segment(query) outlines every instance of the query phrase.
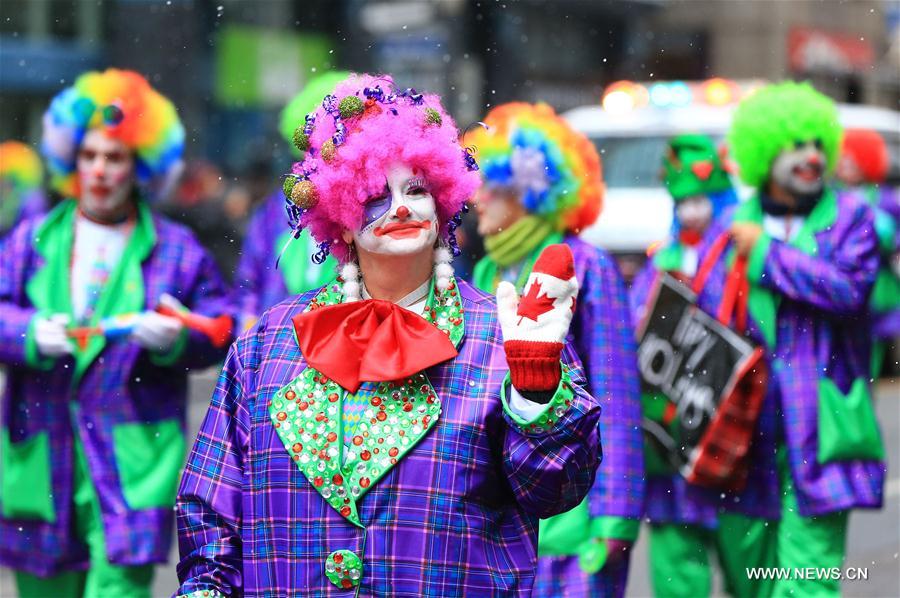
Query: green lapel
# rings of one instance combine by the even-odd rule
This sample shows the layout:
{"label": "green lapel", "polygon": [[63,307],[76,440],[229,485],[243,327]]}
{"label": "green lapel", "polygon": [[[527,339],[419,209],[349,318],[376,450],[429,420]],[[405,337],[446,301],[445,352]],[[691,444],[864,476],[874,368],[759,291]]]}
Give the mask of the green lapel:
{"label": "green lapel", "polygon": [[[473,272],[473,285],[483,291],[489,293],[494,293],[502,279],[499,264],[486,254],[476,265]],[[540,254],[547,246],[561,242],[563,237],[561,233],[555,232],[547,235],[544,239],[526,258],[516,282],[517,291],[522,292],[535,262]]]}
{"label": "green lapel", "polygon": [[683,246],[678,242],[673,242],[657,251],[653,256],[653,262],[655,267],[662,272],[681,272],[683,263]]}
{"label": "green lapel", "polygon": [[[54,209],[37,230],[34,239],[35,250],[45,259],[45,264],[26,285],[26,294],[41,314],[66,313],[74,320],[70,296],[70,268],[72,255],[77,204],[76,200],[67,200]],[[155,228],[149,209],[143,202],[138,202],[138,214],[134,228],[117,266],[102,290],[89,326],[97,326],[102,319],[116,315],[140,312],[144,308],[145,300],[143,276],[140,265],[149,255],[156,242]],[[106,339],[101,335],[91,335],[84,348],[76,346],[73,384],[77,384],[87,369],[105,347]]]}
{"label": "green lapel", "polygon": [[[342,413],[345,390],[312,367],[307,367],[300,375],[276,393],[269,406],[270,416],[280,439],[300,470],[320,495],[347,520],[361,527],[356,502],[392,468],[435,426],[441,411],[441,400],[423,371],[405,380],[380,383],[358,426],[350,447],[345,451],[343,446]],[[433,280],[423,317],[446,333],[458,347],[464,335],[464,322],[458,288],[454,279],[446,292],[436,292]],[[307,310],[341,303],[342,297],[338,284],[328,284],[310,303]]]}
{"label": "green lapel", "polygon": [[[805,220],[801,229],[789,244],[810,255],[816,255],[819,249],[814,235],[832,226],[837,218],[837,198],[833,190],[828,189]],[[748,298],[748,310],[761,332],[767,345],[771,349],[775,348],[777,312],[780,304],[780,295],[754,282],[750,286]],[[755,196],[739,206],[735,212],[734,221],[755,223],[761,226],[763,221],[763,213],[759,197]],[[728,257],[729,267],[733,262],[735,257],[733,248]]]}

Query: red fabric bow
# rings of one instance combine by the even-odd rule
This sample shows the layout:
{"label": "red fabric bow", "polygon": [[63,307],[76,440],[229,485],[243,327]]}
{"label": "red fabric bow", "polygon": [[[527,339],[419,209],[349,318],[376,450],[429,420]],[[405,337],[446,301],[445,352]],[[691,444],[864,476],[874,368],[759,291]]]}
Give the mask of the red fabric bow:
{"label": "red fabric bow", "polygon": [[390,302],[373,299],[324,307],[299,314],[292,319],[299,347],[309,365],[351,392],[356,392],[362,381],[376,382],[402,379],[456,356],[457,350],[446,334],[420,316]]}

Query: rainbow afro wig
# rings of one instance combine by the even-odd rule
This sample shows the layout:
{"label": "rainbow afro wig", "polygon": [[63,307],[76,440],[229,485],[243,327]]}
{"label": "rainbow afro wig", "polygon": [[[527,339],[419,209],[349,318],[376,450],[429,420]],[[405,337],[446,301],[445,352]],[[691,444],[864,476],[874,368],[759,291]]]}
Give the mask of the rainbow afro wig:
{"label": "rainbow afro wig", "polygon": [[317,108],[298,123],[292,138],[295,146],[306,155],[301,162],[295,163],[283,186],[288,205],[288,215],[296,236],[303,229],[308,229],[319,244],[319,251],[312,259],[322,262],[330,251],[341,263],[349,259],[349,248],[341,237],[343,230],[357,230],[362,225],[366,200],[381,194],[385,187],[386,173],[394,164],[403,163],[423,176],[435,201],[444,239],[456,253],[455,230],[460,223],[461,212],[480,184],[476,162],[460,145],[456,125],[441,105],[438,96],[419,94],[414,89],[396,90],[390,77],[353,74],[339,83]]}
{"label": "rainbow afro wig", "polygon": [[121,141],[134,152],[137,180],[150,198],[156,198],[168,190],[181,169],[181,158],[184,146],[185,132],[172,103],[151,87],[144,77],[132,71],[109,69],[103,72],[87,72],[78,77],[74,85],[61,91],[52,101],[44,116],[42,151],[47,161],[52,187],[63,195],[74,196],[78,193],[75,171],[78,148],[88,129],[101,128],[110,136]]}
{"label": "rainbow afro wig", "polygon": [[599,215],[604,190],[600,159],[594,146],[585,136],[575,131],[546,104],[533,104],[515,102],[497,106],[489,112],[484,123],[488,128],[474,129],[463,138],[466,145],[475,148],[485,183],[516,189],[520,196],[523,206],[531,213],[542,217],[553,224],[557,230],[578,233],[593,223]]}
{"label": "rainbow afro wig", "polygon": [[794,148],[796,144],[819,139],[827,159],[827,171],[831,171],[835,166],[841,143],[842,132],[834,102],[808,84],[788,81],[763,87],[742,101],[736,110],[728,137],[731,154],[738,166],[740,176],[748,185],[759,188],[767,182],[772,163],[782,151]]}
{"label": "rainbow afro wig", "polygon": [[850,158],[856,164],[866,183],[875,184],[883,183],[887,175],[889,167],[889,156],[886,142],[878,132],[868,129],[846,129],[844,136],[841,152],[843,156]]}
{"label": "rainbow afro wig", "polygon": [[331,71],[310,79],[300,92],[294,96],[281,112],[279,124],[279,131],[284,139],[291,144],[295,156],[300,157],[300,151],[292,144],[293,135],[299,123],[303,123],[307,114],[314,111],[321,103],[324,97],[332,92],[336,86],[351,74],[346,71]]}
{"label": "rainbow afro wig", "polygon": [[[4,182],[4,187],[10,189],[15,193],[27,193],[31,191],[40,189],[42,182],[43,170],[40,158],[30,146],[17,141],[7,141],[0,144],[0,181]],[[4,196],[3,201],[8,200]]]}

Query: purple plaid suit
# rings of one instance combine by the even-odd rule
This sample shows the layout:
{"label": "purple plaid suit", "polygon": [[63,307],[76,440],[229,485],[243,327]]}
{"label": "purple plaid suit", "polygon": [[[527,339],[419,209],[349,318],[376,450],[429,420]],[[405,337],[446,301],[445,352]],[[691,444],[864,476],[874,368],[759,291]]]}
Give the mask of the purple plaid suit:
{"label": "purple plaid suit", "polygon": [[433,428],[356,503],[363,529],[356,527],[330,507],[300,472],[277,435],[268,412],[268,400],[307,367],[295,339],[291,318],[305,308],[315,291],[283,302],[265,313],[256,327],[234,343],[189,459],[178,495],[181,593],[217,588],[230,595],[275,596],[351,596],[355,590],[341,590],[325,577],[325,560],[334,549],[350,549],[362,558],[364,571],[358,590],[360,595],[459,596],[530,596],[535,569],[537,520],[565,510],[580,502],[592,483],[599,455],[598,405],[583,389],[583,371],[569,348],[563,360],[576,364],[571,373],[577,390],[571,407],[549,432],[526,435],[503,411],[499,397],[501,383],[508,370],[492,298],[460,282],[466,332],[456,358],[428,369],[427,374],[442,403],[443,412]]}
{"label": "purple plaid suit", "polygon": [[[639,387],[634,336],[625,286],[612,257],[607,253],[573,236],[568,236],[563,240],[573,251],[576,276],[581,286],[569,338],[582,361],[588,376],[588,388],[601,404],[600,433],[604,443],[604,457],[588,497],[591,518],[618,517],[637,520],[641,518],[645,492]],[[627,582],[627,565],[612,571],[605,568],[597,575],[588,575],[582,571],[575,556],[563,557],[541,557],[535,587],[535,596],[622,596]]]}
{"label": "purple plaid suit", "polygon": [[[84,374],[82,381],[73,387],[71,358],[59,359],[51,370],[45,371],[26,367],[26,332],[35,311],[26,294],[26,284],[45,263],[33,246],[34,231],[44,218],[24,220],[5,240],[0,257],[0,362],[9,366],[8,388],[2,402],[2,424],[12,442],[24,441],[43,432],[48,433],[51,477],[55,522],[0,518],[0,564],[42,576],[88,567],[87,548],[72,535],[73,431],[77,429],[98,494],[109,560],[118,566],[165,562],[171,541],[172,507],[131,510],[123,497],[113,444],[113,428],[123,424],[145,424],[175,419],[183,426],[187,385],[187,369],[211,365],[223,356],[202,334],[191,331],[182,357],[170,366],[157,365],[137,343],[112,340]],[[225,289],[212,259],[187,229],[154,215],[157,243],[142,266],[147,310],[153,308],[162,292],[172,294],[197,313],[213,316],[226,312]]]}
{"label": "purple plaid suit", "polygon": [[[700,525],[709,529],[716,527],[719,498],[716,494],[708,490],[686,482],[681,475],[675,474],[670,476],[660,475],[648,476],[646,495],[644,505],[644,514],[651,523],[672,523]],[[632,282],[629,298],[635,329],[639,326],[641,319],[645,314],[646,303],[660,273],[651,256]],[[719,232],[714,230],[713,236]]]}
{"label": "purple plaid suit", "polygon": [[[772,239],[758,280],[750,280],[780,295],[775,347],[767,347],[770,380],[751,454],[751,468],[746,490],[739,495],[726,497],[724,508],[757,517],[778,518],[782,506],[774,453],[779,445],[785,444],[801,516],[809,517],[852,508],[877,508],[881,506],[885,468],[884,462],[869,460],[832,461],[820,466],[817,460],[818,432],[818,381],[826,372],[842,392],[847,392],[854,378],[868,377],[871,337],[865,314],[866,301],[878,267],[877,243],[871,211],[850,194],[837,194],[837,218],[831,226],[814,234],[817,251],[815,257],[781,241]],[[725,256],[714,267],[700,299],[701,306],[712,314],[721,301],[726,272]],[[750,317],[750,334],[760,343],[764,337],[756,321]],[[724,216],[725,227],[734,214]]]}

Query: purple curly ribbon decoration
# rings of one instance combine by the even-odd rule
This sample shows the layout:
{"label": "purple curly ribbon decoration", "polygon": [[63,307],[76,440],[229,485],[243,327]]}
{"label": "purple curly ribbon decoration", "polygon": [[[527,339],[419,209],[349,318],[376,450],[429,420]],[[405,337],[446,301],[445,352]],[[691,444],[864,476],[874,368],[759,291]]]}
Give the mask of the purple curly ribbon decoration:
{"label": "purple curly ribbon decoration", "polygon": [[318,244],[318,251],[312,255],[311,259],[316,265],[320,265],[324,263],[328,257],[330,250],[331,243],[328,241],[324,241]]}
{"label": "purple curly ribbon decoration", "polygon": [[478,171],[479,167],[473,155],[474,151],[471,147],[467,147],[463,149],[463,156],[467,170],[472,171]]}
{"label": "purple curly ribbon decoration", "polygon": [[460,211],[459,211],[447,222],[447,230],[448,232],[447,241],[453,257],[458,257],[461,253],[456,236],[456,230],[461,226],[463,214],[468,212],[469,210],[468,206],[464,204]]}
{"label": "purple curly ribbon decoration", "polygon": [[383,90],[379,84],[371,88],[367,87],[363,89],[363,93],[367,99],[371,99],[383,103],[385,100],[385,95]]}

